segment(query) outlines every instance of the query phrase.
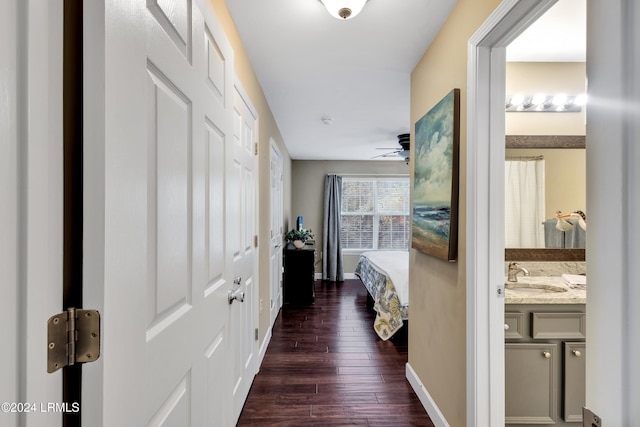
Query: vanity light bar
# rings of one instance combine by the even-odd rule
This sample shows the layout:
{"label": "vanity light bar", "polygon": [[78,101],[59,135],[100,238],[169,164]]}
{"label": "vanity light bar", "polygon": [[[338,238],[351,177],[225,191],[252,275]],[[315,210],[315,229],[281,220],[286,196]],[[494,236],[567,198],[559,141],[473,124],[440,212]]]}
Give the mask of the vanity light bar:
{"label": "vanity light bar", "polygon": [[505,106],[507,112],[580,112],[583,106],[586,102],[586,94],[574,95],[559,94],[553,95],[538,94],[536,95],[527,95],[515,94],[517,95],[507,96]]}

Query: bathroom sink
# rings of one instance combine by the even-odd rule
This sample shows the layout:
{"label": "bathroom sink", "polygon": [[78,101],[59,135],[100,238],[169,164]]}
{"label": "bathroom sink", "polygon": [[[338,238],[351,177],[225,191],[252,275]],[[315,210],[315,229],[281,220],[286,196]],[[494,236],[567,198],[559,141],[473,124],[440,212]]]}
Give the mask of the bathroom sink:
{"label": "bathroom sink", "polygon": [[569,290],[568,286],[564,284],[561,277],[553,276],[518,276],[517,282],[513,282],[505,281],[505,287],[508,289],[534,293],[535,292],[539,293],[544,292],[565,292]]}

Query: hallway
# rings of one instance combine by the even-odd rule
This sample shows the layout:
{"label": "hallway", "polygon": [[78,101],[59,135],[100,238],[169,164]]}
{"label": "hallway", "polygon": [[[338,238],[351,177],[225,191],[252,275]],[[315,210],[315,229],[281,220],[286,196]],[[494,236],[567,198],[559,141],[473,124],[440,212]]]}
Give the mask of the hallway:
{"label": "hallway", "polygon": [[372,328],[374,313],[366,307],[367,291],[358,279],[337,284],[319,281],[315,282],[316,299],[314,305],[295,307],[284,305],[273,327],[273,335],[259,372],[255,379],[239,420],[239,426],[390,426],[434,426],[405,377],[405,364],[407,360],[407,345],[406,326],[391,340],[385,342],[379,339]]}

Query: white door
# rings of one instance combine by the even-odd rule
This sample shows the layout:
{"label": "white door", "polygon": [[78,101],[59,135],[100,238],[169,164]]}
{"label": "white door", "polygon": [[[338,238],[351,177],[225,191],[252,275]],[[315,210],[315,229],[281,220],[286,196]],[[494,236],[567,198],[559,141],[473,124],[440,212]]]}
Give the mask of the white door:
{"label": "white door", "polygon": [[3,405],[0,414],[0,424],[4,427],[61,425],[62,414],[44,412],[39,404],[62,402],[62,371],[47,374],[47,318],[62,310],[63,249],[62,41],[63,19],[62,0],[44,1],[2,0],[0,4],[0,119],[0,287],[2,296],[0,303],[0,401]]}
{"label": "white door", "polygon": [[271,226],[270,236],[271,238],[270,255],[270,316],[271,324],[273,324],[282,305],[282,275],[283,213],[283,159],[275,143],[271,141],[270,174]]}
{"label": "white door", "polygon": [[[242,302],[229,303],[228,293],[235,289],[233,279],[239,276],[250,300],[254,286],[253,237],[237,218],[255,218],[255,204],[245,202],[254,196],[253,169],[237,151],[233,80],[233,53],[207,2],[191,0],[132,2],[111,1],[86,3],[85,100],[85,211],[85,305],[102,310],[102,355],[99,362],[85,366],[83,378],[83,423],[92,426],[233,426],[239,404],[232,393],[239,391],[231,366],[248,355],[247,336],[238,334],[235,326],[253,315]],[[228,206],[240,207],[241,216]]]}
{"label": "white door", "polygon": [[232,362],[233,370],[233,403],[234,421],[237,420],[257,370],[257,317],[258,287],[256,271],[257,254],[256,209],[256,169],[254,152],[257,142],[257,114],[237,82],[234,94],[233,143],[227,158],[227,166],[229,171],[227,175],[227,236],[230,251],[228,255],[233,261],[232,269],[236,286],[233,292],[239,292],[244,297],[241,303],[239,298],[231,304],[231,316],[229,320],[230,333],[233,338]]}

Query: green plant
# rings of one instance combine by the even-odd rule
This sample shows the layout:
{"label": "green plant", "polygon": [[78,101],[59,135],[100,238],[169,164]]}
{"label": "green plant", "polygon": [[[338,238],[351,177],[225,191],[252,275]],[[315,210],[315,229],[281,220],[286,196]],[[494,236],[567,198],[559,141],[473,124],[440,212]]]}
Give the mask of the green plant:
{"label": "green plant", "polygon": [[296,240],[300,240],[304,242],[310,239],[314,238],[313,232],[311,230],[303,229],[298,230],[296,229],[292,229],[285,234],[284,237],[287,242],[295,241]]}

